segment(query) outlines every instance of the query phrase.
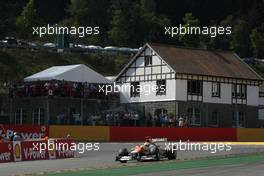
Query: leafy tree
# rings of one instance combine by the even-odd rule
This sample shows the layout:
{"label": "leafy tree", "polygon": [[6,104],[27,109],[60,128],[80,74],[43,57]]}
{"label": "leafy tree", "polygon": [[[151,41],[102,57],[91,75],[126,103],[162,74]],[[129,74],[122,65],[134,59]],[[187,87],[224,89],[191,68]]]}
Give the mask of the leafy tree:
{"label": "leafy tree", "polygon": [[91,36],[84,38],[78,38],[79,42],[98,44],[106,43],[107,39],[107,33],[109,25],[110,18],[109,11],[110,6],[110,2],[105,0],[71,0],[71,2],[67,10],[70,17],[66,20],[63,22],[70,26],[90,26],[92,27],[99,26],[100,34],[97,36]]}
{"label": "leafy tree", "polygon": [[115,45],[122,45],[127,46],[132,43],[131,42],[131,34],[132,36],[134,31],[136,34],[138,30],[138,26],[135,26],[140,17],[140,15],[138,15],[139,18],[136,17],[137,13],[131,13],[134,11],[140,12],[139,7],[130,0],[113,0],[112,3],[112,14],[111,27],[109,33],[109,37]]}
{"label": "leafy tree", "polygon": [[253,51],[255,57],[262,58],[263,60],[264,56],[264,22],[261,27],[256,28],[252,30],[250,37]]}
{"label": "leafy tree", "polygon": [[34,4],[35,4],[34,0],[29,0],[29,1],[24,8],[20,16],[17,17],[16,23],[20,31],[19,33],[22,38],[22,36],[25,37],[32,38],[32,31],[33,33],[32,27],[37,26],[42,22],[39,21],[41,21],[37,14]]}
{"label": "leafy tree", "polygon": [[[179,36],[179,40],[186,46],[191,47],[198,47],[200,44],[200,38],[199,34],[183,34]],[[190,27],[196,27],[200,26],[200,21],[197,19],[193,17],[192,13],[186,13],[183,19],[184,25],[183,23],[183,27],[187,28]]]}
{"label": "leafy tree", "polygon": [[11,0],[13,1],[0,0],[0,22],[1,20],[0,27],[0,39],[1,39],[6,36],[16,36],[17,31],[18,31],[16,27],[16,16],[20,14],[21,11],[24,4],[24,2],[20,0]]}
{"label": "leafy tree", "polygon": [[42,18],[42,20],[46,23],[53,24],[58,23],[64,19],[68,17],[66,13],[67,6],[70,4],[70,0],[55,0],[57,1],[52,0],[48,0],[42,1],[38,0],[33,3],[35,3],[34,5],[36,9],[37,15]]}
{"label": "leafy tree", "polygon": [[153,0],[141,0],[141,23],[140,25],[142,26],[141,29],[143,32],[139,39],[142,43],[151,42],[166,42],[167,41],[164,35],[164,26],[169,26],[171,23],[169,19],[165,16],[156,12],[156,2]]}
{"label": "leafy tree", "polygon": [[[218,35],[215,37],[210,37],[210,38],[207,44],[209,48],[218,49],[229,50],[231,46],[230,47],[232,37],[232,33],[229,35]],[[219,26],[227,27],[231,27],[231,32],[232,30],[234,21],[234,17],[231,15],[228,16],[220,22]],[[215,21],[211,23],[212,26],[216,26],[218,24]]]}
{"label": "leafy tree", "polygon": [[111,25],[109,33],[109,37],[115,45],[121,45],[137,47],[147,42],[155,42],[160,41],[164,39],[163,34],[164,26],[170,23],[170,20],[166,17],[162,15],[156,13],[155,0],[140,0],[139,2],[135,1],[127,0],[122,1],[118,0],[112,0],[112,18]]}
{"label": "leafy tree", "polygon": [[240,19],[235,22],[232,32],[231,46],[231,50],[232,49],[242,57],[249,57],[251,56],[250,43],[250,28],[247,22],[243,20]]}

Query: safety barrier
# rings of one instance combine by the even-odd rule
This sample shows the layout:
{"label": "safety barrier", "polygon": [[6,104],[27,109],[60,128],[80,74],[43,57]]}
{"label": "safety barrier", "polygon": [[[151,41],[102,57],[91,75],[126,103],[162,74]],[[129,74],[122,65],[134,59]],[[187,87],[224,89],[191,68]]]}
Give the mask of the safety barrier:
{"label": "safety barrier", "polygon": [[81,126],[61,125],[63,126],[55,125],[51,125],[49,128],[50,137],[53,138],[61,138],[65,137],[69,134],[72,138],[78,141],[110,141],[109,134],[109,127],[105,126]]}
{"label": "safety barrier", "polygon": [[99,126],[85,126],[63,125],[40,126],[28,125],[0,125],[0,134],[3,136],[8,137],[12,136],[13,132],[15,131],[20,133],[24,139],[39,139],[48,136],[51,138],[65,138],[69,134],[74,139],[78,141],[94,141],[115,142],[119,142],[140,141],[144,140],[145,136],[160,137],[165,137],[170,140],[197,141],[244,141],[255,142],[260,141],[264,142],[264,129],[258,128],[191,128],[173,128],[151,127],[121,127]]}
{"label": "safety barrier", "polygon": [[38,160],[59,159],[66,158],[70,158],[74,157],[74,151],[70,149],[73,144],[73,140],[71,139],[50,139],[48,140],[37,140],[21,141],[17,141],[1,143],[0,146],[0,163],[7,162],[31,161]]}
{"label": "safety barrier", "polygon": [[0,125],[0,135],[4,135],[5,137],[10,138],[13,134],[15,132],[19,132],[22,138],[25,139],[35,139],[44,138],[44,137],[49,135],[49,126],[43,125]]}
{"label": "safety barrier", "polygon": [[236,140],[240,141],[257,142],[264,142],[264,129],[256,128],[238,128],[237,131],[237,135],[238,139]]}
{"label": "safety barrier", "polygon": [[156,138],[166,138],[169,140],[176,141],[180,140],[185,141],[191,140],[189,141],[235,141],[237,140],[237,136],[236,129],[232,128],[173,128],[151,127],[140,127],[136,128],[132,127],[110,127],[110,141],[122,142],[135,141],[140,141],[144,140],[145,136],[150,136]]}

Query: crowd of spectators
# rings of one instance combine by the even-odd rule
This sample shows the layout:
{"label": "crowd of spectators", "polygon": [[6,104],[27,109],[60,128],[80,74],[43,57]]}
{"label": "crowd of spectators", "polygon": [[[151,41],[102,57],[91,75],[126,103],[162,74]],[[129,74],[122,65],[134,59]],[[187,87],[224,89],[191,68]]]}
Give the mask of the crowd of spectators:
{"label": "crowd of spectators", "polygon": [[180,116],[176,119],[175,116],[171,114],[169,115],[165,114],[155,115],[152,117],[150,113],[147,117],[142,116],[135,112],[129,112],[121,111],[119,112],[103,112],[91,113],[87,115],[82,118],[79,112],[72,114],[70,118],[67,118],[65,114],[64,113],[58,114],[54,122],[52,123],[57,124],[64,124],[85,125],[89,125],[94,126],[98,125],[119,126],[138,126],[161,127],[189,127],[190,125],[188,118],[183,118],[185,117]]}
{"label": "crowd of spectators", "polygon": [[72,82],[64,81],[54,81],[42,82],[38,81],[40,82],[21,83],[23,84],[16,85],[16,84],[10,87],[9,92],[10,97],[32,97],[47,96],[54,97],[52,96],[69,97],[85,98],[96,99],[103,99],[114,98],[118,98],[119,94],[113,92],[106,95],[104,92],[100,91],[99,84],[83,83]]}
{"label": "crowd of spectators", "polygon": [[176,117],[172,114],[171,114],[163,113],[165,114],[161,114],[157,115],[156,113],[153,117],[151,114],[148,114],[147,120],[148,124],[147,126],[167,127],[189,127],[190,125],[190,123],[187,117],[183,117],[183,116]]}
{"label": "crowd of spectators", "polygon": [[139,126],[139,114],[134,112],[101,112],[91,113],[86,116],[82,119],[80,115],[81,114],[77,112],[73,114],[68,119],[64,113],[58,114],[54,123],[57,124],[66,124],[85,125],[93,125],[91,126],[100,125],[119,126]]}

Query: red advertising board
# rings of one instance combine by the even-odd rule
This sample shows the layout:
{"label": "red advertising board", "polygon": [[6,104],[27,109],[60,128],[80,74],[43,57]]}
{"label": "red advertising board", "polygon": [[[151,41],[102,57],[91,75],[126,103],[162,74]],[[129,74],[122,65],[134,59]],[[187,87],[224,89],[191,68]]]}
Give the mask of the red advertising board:
{"label": "red advertising board", "polygon": [[21,161],[26,161],[43,160],[52,159],[73,158],[74,156],[74,149],[76,149],[72,146],[76,145],[73,140],[69,139],[49,139],[49,141],[45,140],[37,140],[21,141],[17,141],[0,143],[0,163],[11,162],[16,161],[14,162]]}
{"label": "red advertising board", "polygon": [[0,135],[2,135],[4,137],[8,137],[12,136],[14,132],[19,132],[21,135],[23,139],[34,139],[43,138],[47,135],[49,135],[49,130],[48,126],[42,125],[41,126],[35,125],[0,125]]}
{"label": "red advertising board", "polygon": [[39,140],[37,141],[25,141],[21,142],[21,152],[22,161],[42,160],[45,160],[49,158],[47,147],[47,142],[44,140]]}
{"label": "red advertising board", "polygon": [[74,156],[74,150],[72,150],[75,144],[73,140],[69,139],[57,139],[55,140],[56,152],[56,157],[57,159],[66,158],[73,158]]}
{"label": "red advertising board", "polygon": [[10,162],[14,161],[13,150],[12,142],[6,142],[4,143],[0,143],[0,163]]}
{"label": "red advertising board", "polygon": [[235,141],[237,140],[237,136],[236,129],[234,128],[173,128],[151,127],[110,127],[110,141],[117,142],[143,141],[144,140],[146,136],[150,136],[154,138],[166,138],[171,141],[180,141],[178,140],[187,141]]}

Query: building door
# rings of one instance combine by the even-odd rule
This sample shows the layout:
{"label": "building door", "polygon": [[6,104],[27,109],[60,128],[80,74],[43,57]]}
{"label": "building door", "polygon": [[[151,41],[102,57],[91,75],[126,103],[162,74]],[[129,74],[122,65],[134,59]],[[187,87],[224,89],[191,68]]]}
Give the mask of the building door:
{"label": "building door", "polygon": [[234,111],[232,114],[232,127],[236,127],[236,128],[240,127],[244,127],[245,125],[245,116],[244,112],[240,111]]}
{"label": "building door", "polygon": [[162,115],[167,114],[167,109],[161,108],[163,109],[156,109],[154,114],[158,116],[159,118],[161,114],[162,116],[164,116]]}
{"label": "building door", "polygon": [[193,108],[189,108],[187,113],[188,115],[188,119],[187,119],[190,124],[194,126],[200,126],[201,124],[201,113],[200,109],[192,107]]}

